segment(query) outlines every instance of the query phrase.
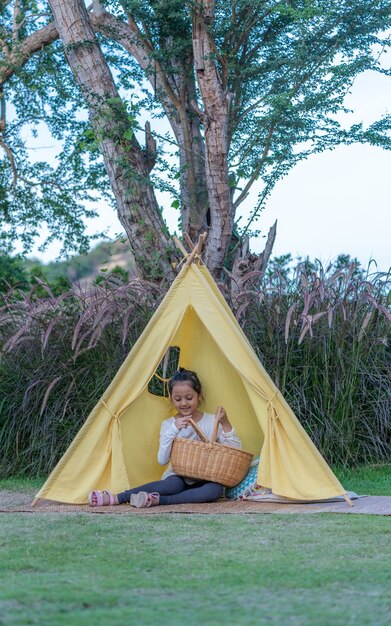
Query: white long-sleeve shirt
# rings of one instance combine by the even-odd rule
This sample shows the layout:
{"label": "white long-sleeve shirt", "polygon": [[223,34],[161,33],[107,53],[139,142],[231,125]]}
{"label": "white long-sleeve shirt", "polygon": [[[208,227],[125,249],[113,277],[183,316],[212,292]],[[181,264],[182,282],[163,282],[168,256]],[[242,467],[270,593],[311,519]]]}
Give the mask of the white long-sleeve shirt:
{"label": "white long-sleeve shirt", "polygon": [[[160,444],[158,454],[158,461],[160,465],[166,465],[170,460],[172,444],[176,437],[196,440],[200,439],[194,430],[191,425],[183,429],[178,429],[175,424],[175,417],[170,417],[162,422],[160,433]],[[235,428],[228,432],[224,432],[220,424],[217,436],[217,442],[230,446],[238,448],[242,447],[241,442],[236,433]],[[215,421],[215,415],[208,413],[204,413],[201,419],[197,424],[209,440],[211,438]],[[175,475],[171,463],[161,478],[164,479],[171,475]],[[194,482],[189,480],[188,482]]]}

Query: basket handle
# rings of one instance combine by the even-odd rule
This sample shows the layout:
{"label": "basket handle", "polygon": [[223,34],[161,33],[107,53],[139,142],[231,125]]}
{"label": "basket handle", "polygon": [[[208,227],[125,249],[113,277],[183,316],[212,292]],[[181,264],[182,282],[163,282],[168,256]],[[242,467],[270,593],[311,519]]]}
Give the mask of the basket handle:
{"label": "basket handle", "polygon": [[212,434],[211,438],[211,442],[215,442],[217,438],[217,435],[220,421],[219,419],[221,414],[221,410],[219,407],[216,412],[214,425]]}
{"label": "basket handle", "polygon": [[192,419],[193,418],[189,418],[189,421],[191,425],[197,434],[200,438],[200,439],[206,443],[210,441],[209,440],[203,432]]}

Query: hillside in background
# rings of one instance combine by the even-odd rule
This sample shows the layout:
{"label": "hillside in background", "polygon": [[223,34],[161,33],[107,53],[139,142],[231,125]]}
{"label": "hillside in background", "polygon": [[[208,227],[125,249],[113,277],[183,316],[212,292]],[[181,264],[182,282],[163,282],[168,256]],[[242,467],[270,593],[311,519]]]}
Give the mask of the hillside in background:
{"label": "hillside in background", "polygon": [[134,271],[133,257],[128,243],[119,239],[115,241],[104,241],[99,243],[86,254],[82,255],[76,255],[64,261],[45,263],[38,259],[32,258],[11,257],[6,254],[0,255],[0,291],[7,291],[6,285],[14,285],[18,283],[34,283],[36,278],[43,279],[52,285],[63,283],[64,287],[70,283],[78,283],[83,287],[87,286],[95,280],[113,270],[121,272],[125,276],[132,275]]}
{"label": "hillside in background", "polygon": [[[71,283],[79,282],[85,284],[90,283],[102,273],[111,271],[115,268],[120,268],[131,275],[134,271],[134,267],[133,258],[130,249],[129,244],[120,240],[114,241],[105,241],[98,244],[85,255],[77,255],[65,261],[53,262],[43,266],[45,274],[50,282],[61,276],[68,278]],[[37,264],[33,260],[32,265]]]}

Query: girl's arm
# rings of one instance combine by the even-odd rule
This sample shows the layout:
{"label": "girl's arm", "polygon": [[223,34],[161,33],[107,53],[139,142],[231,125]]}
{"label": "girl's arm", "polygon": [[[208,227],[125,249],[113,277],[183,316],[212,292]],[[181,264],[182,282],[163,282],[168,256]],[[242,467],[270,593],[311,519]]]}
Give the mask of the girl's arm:
{"label": "girl's arm", "polygon": [[242,448],[242,444],[241,441],[237,435],[236,430],[234,429],[227,433],[220,429],[217,438],[218,443],[222,443],[222,444],[237,448]]}
{"label": "girl's arm", "polygon": [[224,408],[220,406],[218,406],[216,410],[216,414],[218,417],[220,423],[224,432],[229,432],[233,430],[233,428],[228,418],[228,416]]}
{"label": "girl's arm", "polygon": [[236,432],[228,418],[226,411],[223,407],[217,407],[217,412],[219,416],[220,425],[217,437],[217,441],[226,445],[233,446],[231,447],[241,448],[242,446],[241,442],[236,433]]}
{"label": "girl's arm", "polygon": [[160,442],[158,454],[158,463],[161,465],[165,465],[169,462],[171,454],[172,443],[178,434],[180,430],[176,427],[175,420],[170,419],[162,422],[160,433]]}

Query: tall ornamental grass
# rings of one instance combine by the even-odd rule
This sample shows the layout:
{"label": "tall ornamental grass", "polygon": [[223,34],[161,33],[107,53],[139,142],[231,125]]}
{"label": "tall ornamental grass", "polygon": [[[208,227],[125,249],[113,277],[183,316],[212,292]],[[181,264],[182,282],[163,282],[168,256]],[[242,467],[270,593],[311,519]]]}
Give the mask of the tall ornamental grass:
{"label": "tall ornamental grass", "polygon": [[[243,273],[241,281],[230,293],[230,305],[268,372],[286,397],[299,419],[329,463],[343,466],[390,461],[391,409],[389,278],[383,274],[363,276],[354,264],[337,270],[302,263],[292,270],[275,270],[263,278],[255,272]],[[2,349],[0,360],[0,477],[20,474],[36,476],[49,472],[61,456],[104,391],[157,307],[166,289],[134,278],[126,282],[118,278],[110,277],[102,283],[86,290],[76,287],[58,297],[54,296],[47,285],[40,283],[28,293],[16,287],[4,296],[0,314],[0,338]]]}
{"label": "tall ornamental grass", "polygon": [[[134,278],[126,283],[111,277],[107,281],[86,290],[76,287],[56,298],[42,282],[27,294],[15,288],[4,297],[5,303],[0,312],[0,336],[2,344],[0,363],[0,477],[20,474],[34,476],[45,474],[51,470],[68,446],[92,409],[107,387],[126,356],[149,320],[162,296],[162,289]],[[38,290],[46,289],[46,298],[36,296]]]}
{"label": "tall ornamental grass", "polygon": [[391,376],[390,333],[391,326],[390,299],[390,275],[382,273],[366,274],[353,262],[345,267],[324,269],[320,263],[301,262],[294,269],[271,272],[263,279],[260,292],[246,287],[246,280],[232,305],[242,326],[266,368],[320,451],[331,464],[350,467],[362,464],[389,461],[391,450]]}

